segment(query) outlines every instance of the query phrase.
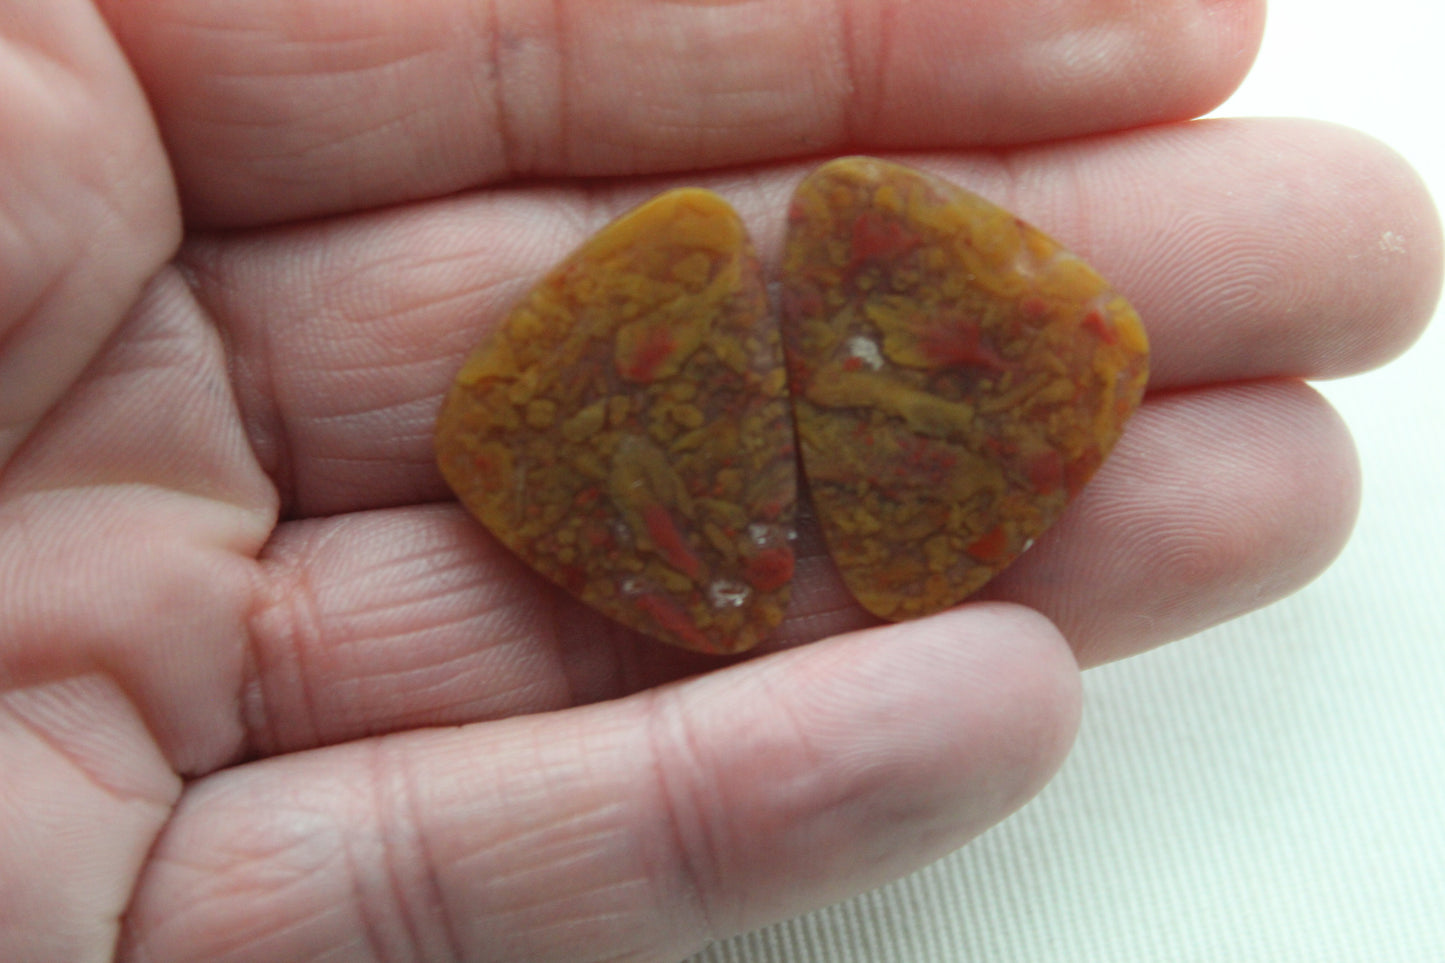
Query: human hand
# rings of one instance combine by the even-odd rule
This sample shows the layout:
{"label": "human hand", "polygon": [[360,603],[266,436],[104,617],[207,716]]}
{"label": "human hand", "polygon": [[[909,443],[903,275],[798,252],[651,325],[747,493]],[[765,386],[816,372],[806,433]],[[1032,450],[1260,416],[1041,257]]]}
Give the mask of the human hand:
{"label": "human hand", "polygon": [[[1248,68],[1263,10],[1247,0],[1052,4],[1046,17],[1009,3],[562,4],[289,0],[109,0],[49,0],[0,13],[0,827],[0,960],[214,961],[327,959],[657,960],[882,883],[959,845],[1035,793],[1066,753],[1078,711],[1077,666],[1125,656],[1271,601],[1313,577],[1343,543],[1357,499],[1353,453],[1342,425],[1300,378],[1360,371],[1400,351],[1429,315],[1439,285],[1439,228],[1414,175],[1380,146],[1334,127],[1263,120],[1145,128],[1209,110]],[[450,500],[431,462],[430,422],[461,356],[537,276],[613,214],[676,182],[714,187],[734,203],[775,265],[788,193],[816,154],[937,148],[909,159],[1018,211],[1094,263],[1136,305],[1151,331],[1153,392],[1111,459],[1062,522],[977,602],[920,622],[870,628],[807,539],[792,614],[771,654],[727,663],[662,648],[594,617],[510,558]]]}

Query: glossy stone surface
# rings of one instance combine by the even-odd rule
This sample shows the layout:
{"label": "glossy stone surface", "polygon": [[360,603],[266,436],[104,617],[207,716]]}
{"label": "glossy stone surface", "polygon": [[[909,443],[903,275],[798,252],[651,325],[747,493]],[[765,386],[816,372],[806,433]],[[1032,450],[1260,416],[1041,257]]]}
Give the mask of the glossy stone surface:
{"label": "glossy stone surface", "polygon": [[687,188],[663,194],[609,225],[543,279],[466,361],[438,419],[436,442],[441,472],[463,502],[501,541],[541,573],[607,615],[666,642],[709,653],[749,649],[781,620],[789,597],[793,566],[796,460],[778,330],[770,311],[751,245],[733,209],[711,192]]}
{"label": "glossy stone surface", "polygon": [[1090,266],[1005,210],[940,179],[882,160],[857,157],[832,161],[805,178],[791,204],[783,274],[784,338],[804,473],[833,559],[858,602],[878,616],[896,620],[937,612],[965,599],[1017,557],[1052,524],[1105,458],[1143,395],[1147,374],[1147,339],[1135,311]]}

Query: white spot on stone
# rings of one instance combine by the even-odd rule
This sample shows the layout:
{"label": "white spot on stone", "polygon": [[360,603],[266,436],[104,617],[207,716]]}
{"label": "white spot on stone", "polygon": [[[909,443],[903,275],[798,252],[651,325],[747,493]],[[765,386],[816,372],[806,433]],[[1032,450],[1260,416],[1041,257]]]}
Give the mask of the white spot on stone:
{"label": "white spot on stone", "polygon": [[881,354],[878,344],[869,338],[861,335],[854,335],[844,344],[849,358],[858,358],[867,369],[874,371],[880,370],[884,365],[884,360]]}
{"label": "white spot on stone", "polygon": [[1387,230],[1376,243],[1381,252],[1389,254],[1401,254],[1406,253],[1406,246],[1403,236]]}
{"label": "white spot on stone", "polygon": [[745,585],[735,582],[719,579],[710,583],[707,588],[708,597],[713,607],[721,609],[740,607],[745,604],[752,591]]}

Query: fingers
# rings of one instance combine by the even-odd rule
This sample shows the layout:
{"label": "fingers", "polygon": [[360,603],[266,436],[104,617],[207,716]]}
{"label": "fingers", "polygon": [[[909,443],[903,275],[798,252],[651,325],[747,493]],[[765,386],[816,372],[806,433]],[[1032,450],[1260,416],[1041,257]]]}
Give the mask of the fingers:
{"label": "fingers", "polygon": [[[283,526],[262,560],[270,593],[250,626],[256,660],[244,718],[254,751],[267,755],[402,729],[538,713],[614,698],[719,666],[718,659],[673,650],[614,626],[525,568],[453,505],[312,520]],[[1137,413],[1117,451],[1057,526],[990,587],[985,594],[1037,608],[1057,623],[1085,666],[1118,658],[1194,632],[1282,597],[1313,579],[1337,553],[1348,534],[1358,499],[1357,467],[1347,431],[1318,394],[1297,382],[1269,382],[1155,396]],[[801,542],[793,605],[773,644],[790,647],[874,623],[848,596],[813,529]]]}
{"label": "fingers", "polygon": [[679,959],[710,937],[726,936],[864,890],[933,859],[1000,819],[1039,789],[1066,753],[1078,718],[1078,675],[1065,645],[1047,621],[1014,606],[983,606],[843,638],[748,663],[633,698],[580,709],[446,731],[426,731],[275,759],[219,774],[194,785],[155,851],[130,913],[120,959],[164,963],[355,956],[486,960]]}
{"label": "fingers", "polygon": [[[1413,340],[1430,315],[1440,285],[1440,235],[1430,198],[1409,167],[1376,142],[1331,126],[1262,121],[1194,124],[996,156],[924,157],[918,161],[1013,208],[1095,263],[1140,308],[1152,341],[1151,386],[1173,388],[1252,378],[1339,375],[1377,365]],[[228,332],[238,392],[254,445],[295,515],[325,514],[447,498],[433,460],[431,434],[437,406],[464,354],[535,280],[608,218],[664,186],[653,182],[606,194],[550,188],[469,199],[373,217],[344,229],[334,225],[198,242],[184,253],[201,297]],[[804,168],[790,167],[709,182],[740,207],[768,265],[776,264],[788,195]]]}
{"label": "fingers", "polygon": [[179,235],[179,219],[165,159],[141,92],[91,4],[78,0],[9,6],[0,22],[0,118],[0,313],[0,466],[16,450],[38,420],[64,392],[122,316],[147,279],[170,254]]}
{"label": "fingers", "polygon": [[190,216],[209,224],[260,224],[432,197],[520,175],[615,175],[708,168],[839,149],[1013,143],[1190,117],[1209,110],[1231,92],[1253,59],[1262,26],[1263,2],[1067,0],[1046,5],[909,0],[862,0],[825,4],[802,0],[763,4],[660,3],[643,0],[545,4],[531,0],[376,0],[347,6],[344,16],[320,0],[108,0],[103,4],[150,94],[175,160]]}

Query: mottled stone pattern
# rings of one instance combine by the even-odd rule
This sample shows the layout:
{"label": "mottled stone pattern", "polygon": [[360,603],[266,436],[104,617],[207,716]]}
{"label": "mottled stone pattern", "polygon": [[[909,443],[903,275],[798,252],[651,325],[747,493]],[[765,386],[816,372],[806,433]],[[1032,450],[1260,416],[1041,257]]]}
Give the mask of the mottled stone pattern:
{"label": "mottled stone pattern", "polygon": [[1141,398],[1147,375],[1147,339],[1136,312],[1091,267],[1006,211],[943,180],[891,163],[858,156],[828,163],[802,182],[791,205],[783,275],[784,337],[803,467],[831,555],[857,601],[876,615],[897,621],[951,607],[974,592],[1031,545],[1098,468]]}
{"label": "mottled stone pattern", "polygon": [[793,566],[796,459],[778,329],[769,311],[754,252],[734,211],[711,192],[686,188],[661,195],[608,226],[542,280],[467,361],[445,403],[436,429],[440,470],[464,503],[500,540],[544,575],[616,620],[673,644],[710,653],[747,650],[781,620],[789,597]]}

